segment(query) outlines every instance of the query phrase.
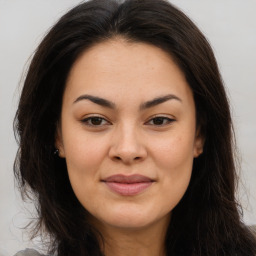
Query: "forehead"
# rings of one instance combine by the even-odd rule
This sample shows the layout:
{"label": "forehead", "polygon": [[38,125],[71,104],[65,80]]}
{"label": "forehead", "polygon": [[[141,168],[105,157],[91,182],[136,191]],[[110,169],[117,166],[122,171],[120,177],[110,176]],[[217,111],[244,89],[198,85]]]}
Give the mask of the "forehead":
{"label": "forehead", "polygon": [[128,96],[141,94],[141,96],[152,98],[160,94],[176,93],[183,97],[191,93],[190,89],[183,73],[172,59],[170,55],[158,47],[144,43],[132,43],[119,38],[100,43],[83,52],[72,67],[68,78],[65,93],[75,98],[75,94],[90,93],[100,93],[101,96],[109,98],[116,96],[115,92],[118,91],[119,95],[124,95]]}

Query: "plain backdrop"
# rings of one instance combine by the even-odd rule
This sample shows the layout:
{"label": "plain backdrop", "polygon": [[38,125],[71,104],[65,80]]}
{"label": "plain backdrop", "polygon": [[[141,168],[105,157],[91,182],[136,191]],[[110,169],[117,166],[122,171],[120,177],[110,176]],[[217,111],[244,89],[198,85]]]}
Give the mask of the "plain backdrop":
{"label": "plain backdrop", "polygon": [[[182,9],[199,27],[209,40],[215,52],[227,89],[230,99],[241,160],[241,172],[242,184],[238,197],[242,201],[244,209],[244,221],[248,224],[256,224],[256,14],[256,0],[174,0],[170,1]],[[29,204],[24,205],[21,200],[19,194],[15,188],[12,168],[17,148],[13,133],[12,124],[20,91],[18,86],[24,67],[28,64],[29,58],[48,29],[70,8],[81,1],[75,0],[0,0],[0,256],[7,256],[12,255],[18,250],[36,245],[29,242],[27,236],[22,234],[21,227],[25,225],[31,217],[27,210],[32,208]]]}

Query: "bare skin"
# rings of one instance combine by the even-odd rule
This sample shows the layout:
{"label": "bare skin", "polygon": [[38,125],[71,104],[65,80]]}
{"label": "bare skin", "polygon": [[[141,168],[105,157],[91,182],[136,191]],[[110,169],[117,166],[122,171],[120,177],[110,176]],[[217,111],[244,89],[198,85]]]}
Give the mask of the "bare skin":
{"label": "bare skin", "polygon": [[[192,92],[182,72],[168,54],[157,47],[141,43],[129,43],[120,38],[115,38],[94,46],[82,54],[74,64],[69,75],[64,93],[60,125],[56,141],[56,145],[60,152],[60,156],[66,159],[70,181],[75,194],[82,205],[92,215],[92,222],[103,235],[105,242],[104,253],[108,256],[161,256],[165,254],[164,245],[166,230],[171,217],[172,210],[179,202],[183,196],[188,186],[192,171],[193,159],[202,152],[203,141],[196,127],[196,111]],[[117,176],[128,180],[135,176],[139,184],[124,184],[117,180],[110,180]]]}
{"label": "bare skin", "polygon": [[155,226],[151,226],[142,230],[140,229],[123,230],[112,228],[107,227],[105,231],[104,227],[100,229],[105,240],[104,247],[104,252],[106,256],[114,255],[117,256],[129,256],[134,255],[149,256],[165,256],[165,248],[164,244],[166,231],[168,224],[163,222],[160,226],[158,222]]}

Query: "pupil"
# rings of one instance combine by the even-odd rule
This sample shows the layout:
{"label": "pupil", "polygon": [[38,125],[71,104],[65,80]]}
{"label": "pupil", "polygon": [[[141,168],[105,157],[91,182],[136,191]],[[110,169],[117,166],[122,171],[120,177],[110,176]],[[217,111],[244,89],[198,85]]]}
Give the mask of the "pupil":
{"label": "pupil", "polygon": [[94,117],[91,119],[91,123],[94,125],[100,125],[102,121],[102,118],[96,117]]}
{"label": "pupil", "polygon": [[159,125],[163,124],[163,119],[159,117],[160,118],[156,118],[154,119],[154,123],[155,125]]}

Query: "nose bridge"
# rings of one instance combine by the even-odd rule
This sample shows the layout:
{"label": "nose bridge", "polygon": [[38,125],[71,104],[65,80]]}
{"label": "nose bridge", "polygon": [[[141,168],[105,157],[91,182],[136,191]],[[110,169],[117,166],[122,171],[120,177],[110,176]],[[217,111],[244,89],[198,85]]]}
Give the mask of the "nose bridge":
{"label": "nose bridge", "polygon": [[146,155],[146,151],[145,146],[139,132],[139,128],[135,124],[131,122],[126,122],[128,123],[122,123],[117,126],[113,135],[113,142],[112,146],[110,150],[110,154],[111,158],[116,160],[120,160],[127,163],[134,161],[142,160]]}
{"label": "nose bridge", "polygon": [[126,124],[123,124],[119,126],[117,137],[118,146],[123,150],[132,150],[132,151],[136,149],[138,145],[137,134],[138,132],[134,124],[130,123]]}

